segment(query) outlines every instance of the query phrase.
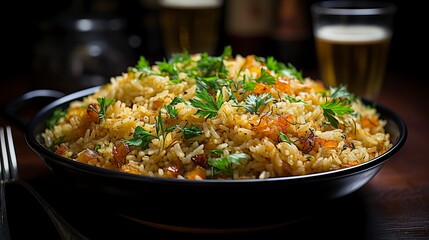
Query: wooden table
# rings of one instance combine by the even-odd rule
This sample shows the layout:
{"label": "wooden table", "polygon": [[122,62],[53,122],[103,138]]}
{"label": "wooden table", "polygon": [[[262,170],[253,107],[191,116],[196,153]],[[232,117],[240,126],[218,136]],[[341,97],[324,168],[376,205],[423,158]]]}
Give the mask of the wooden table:
{"label": "wooden table", "polygon": [[[251,236],[286,239],[288,234],[299,235],[303,237],[333,239],[429,239],[429,158],[426,152],[429,148],[427,136],[429,136],[429,113],[425,96],[428,90],[424,88],[424,82],[413,77],[409,77],[401,73],[389,71],[380,96],[377,101],[400,115],[406,122],[408,129],[408,138],[401,150],[385,164],[378,174],[365,186],[351,195],[339,200],[336,205],[320,206],[322,210],[317,216],[285,229],[278,229],[268,232],[252,234]],[[25,141],[23,132],[14,126],[13,130],[19,163],[20,176],[27,181],[36,185],[45,194],[53,194],[45,180],[49,179],[50,173],[39,156],[28,147]],[[0,86],[2,93],[0,97],[1,106],[17,96],[31,90],[31,86],[27,78],[23,77],[2,82]],[[121,230],[114,232],[107,231],[108,236],[126,236],[134,231]],[[146,229],[142,234],[155,234],[159,237],[171,234],[158,231],[151,231]],[[176,234],[173,236],[192,238],[202,238],[197,235]],[[95,232],[82,227],[89,236],[95,236]],[[0,124],[12,124],[2,116]],[[204,238],[226,238],[229,236],[206,236]]]}

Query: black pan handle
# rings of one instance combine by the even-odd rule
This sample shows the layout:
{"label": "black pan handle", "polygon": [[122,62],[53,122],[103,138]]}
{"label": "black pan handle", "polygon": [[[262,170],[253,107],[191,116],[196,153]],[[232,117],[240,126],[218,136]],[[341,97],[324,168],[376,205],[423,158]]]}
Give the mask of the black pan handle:
{"label": "black pan handle", "polygon": [[27,103],[34,100],[43,98],[46,99],[51,99],[53,101],[62,97],[66,95],[65,93],[55,90],[47,89],[40,89],[36,90],[33,90],[22,95],[12,100],[5,105],[3,110],[6,117],[14,124],[19,128],[24,131],[28,122],[25,118],[18,116],[17,111],[21,109]]}

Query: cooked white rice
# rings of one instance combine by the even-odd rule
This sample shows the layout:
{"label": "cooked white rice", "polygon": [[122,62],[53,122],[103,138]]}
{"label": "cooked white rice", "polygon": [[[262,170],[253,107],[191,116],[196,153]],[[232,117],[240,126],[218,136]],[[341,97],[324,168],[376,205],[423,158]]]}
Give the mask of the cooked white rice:
{"label": "cooked white rice", "polygon": [[[96,92],[80,101],[73,101],[62,117],[54,119],[55,125],[47,128],[43,134],[45,145],[60,155],[95,166],[126,172],[150,176],[195,179],[227,179],[270,178],[282,176],[301,175],[340,169],[370,161],[390,148],[389,134],[384,131],[385,121],[381,119],[375,109],[364,105],[358,98],[354,98],[342,87],[326,89],[321,82],[308,78],[300,79],[300,75],[293,66],[280,63],[271,58],[263,58],[251,55],[244,57],[237,54],[234,58],[227,51],[221,56],[209,56],[205,54],[189,55],[185,53],[176,55],[167,61],[148,66],[143,57],[137,66],[129,68],[127,72],[113,78]],[[204,92],[210,94],[215,101],[214,107],[199,95]],[[195,102],[201,102],[213,116],[207,116],[200,112],[205,109]],[[100,106],[104,99],[106,104],[104,117]],[[143,133],[134,138],[137,127]],[[172,102],[175,97],[180,97],[180,101]]]}

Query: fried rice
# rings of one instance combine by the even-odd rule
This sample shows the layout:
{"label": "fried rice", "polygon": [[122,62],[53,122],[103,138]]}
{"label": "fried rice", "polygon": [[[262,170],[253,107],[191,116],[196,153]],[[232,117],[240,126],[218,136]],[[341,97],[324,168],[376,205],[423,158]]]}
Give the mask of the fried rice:
{"label": "fried rice", "polygon": [[385,131],[386,120],[381,119],[375,108],[365,105],[361,99],[348,92],[346,86],[325,87],[321,81],[304,77],[293,65],[281,63],[270,57],[232,55],[231,49],[227,46],[221,56],[210,56],[206,53],[196,54],[180,53],[152,65],[143,57],[133,66],[119,76],[112,77],[110,82],[102,86],[94,93],[71,103],[67,109],[57,109],[54,113],[42,135],[45,146],[61,156],[95,166],[135,174],[149,176],[200,180],[205,179],[260,179],[318,173],[349,167],[369,161],[383,153],[391,147],[390,136]]}

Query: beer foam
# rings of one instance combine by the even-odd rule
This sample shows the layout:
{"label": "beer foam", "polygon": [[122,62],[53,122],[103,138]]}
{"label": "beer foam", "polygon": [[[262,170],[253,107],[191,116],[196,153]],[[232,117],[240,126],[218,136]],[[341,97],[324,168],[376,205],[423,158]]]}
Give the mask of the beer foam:
{"label": "beer foam", "polygon": [[207,8],[220,7],[222,4],[222,0],[162,0],[159,2],[161,6],[165,7],[178,8]]}
{"label": "beer foam", "polygon": [[316,36],[321,39],[324,39],[329,41],[346,42],[371,42],[378,41],[386,39],[390,37],[389,32],[385,29],[379,26],[359,25],[348,26],[344,25],[330,25],[328,26],[324,26],[320,28],[316,31]]}

